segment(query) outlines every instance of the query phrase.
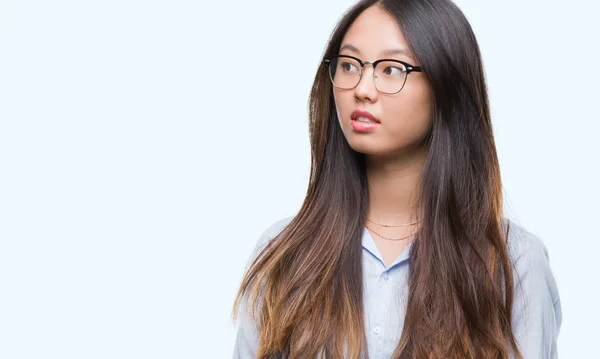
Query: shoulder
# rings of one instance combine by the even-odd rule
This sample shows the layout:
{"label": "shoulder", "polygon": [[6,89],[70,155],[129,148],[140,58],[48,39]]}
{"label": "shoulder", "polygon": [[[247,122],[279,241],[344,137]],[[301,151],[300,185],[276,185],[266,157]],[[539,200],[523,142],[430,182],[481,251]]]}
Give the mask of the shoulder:
{"label": "shoulder", "polygon": [[550,256],[546,245],[542,239],[537,235],[523,226],[508,218],[504,218],[504,222],[505,230],[508,226],[508,246],[509,256],[515,267],[521,271],[534,269],[541,270],[545,270],[549,269],[549,264]]}
{"label": "shoulder", "polygon": [[284,230],[287,226],[294,218],[296,216],[288,216],[279,219],[267,226],[260,236],[257,242],[257,247],[263,247],[267,245],[270,241]]}
{"label": "shoulder", "polygon": [[262,232],[257,240],[253,251],[250,260],[252,261],[268,244],[272,240],[285,229],[290,222],[295,218],[295,215],[283,217],[269,224]]}

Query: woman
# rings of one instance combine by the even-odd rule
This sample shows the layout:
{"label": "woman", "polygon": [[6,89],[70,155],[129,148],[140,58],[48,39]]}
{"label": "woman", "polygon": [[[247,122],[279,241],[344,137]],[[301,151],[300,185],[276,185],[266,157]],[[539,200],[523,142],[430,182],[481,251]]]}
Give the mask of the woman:
{"label": "woman", "polygon": [[549,265],[547,249],[540,239],[503,216],[502,188],[480,52],[471,28],[461,11],[450,0],[369,0],[359,3],[346,13],[334,31],[327,46],[322,66],[318,69],[310,97],[311,176],[306,199],[297,214],[274,223],[260,238],[235,302],[233,316],[242,311],[234,354],[235,358],[557,358],[556,342],[561,322],[561,310],[557,286]]}

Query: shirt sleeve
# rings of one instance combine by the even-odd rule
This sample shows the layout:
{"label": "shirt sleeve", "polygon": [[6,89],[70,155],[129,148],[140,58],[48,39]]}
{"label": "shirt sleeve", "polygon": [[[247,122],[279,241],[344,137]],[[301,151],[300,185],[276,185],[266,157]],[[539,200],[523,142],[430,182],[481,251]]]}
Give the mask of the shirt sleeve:
{"label": "shirt sleeve", "polygon": [[513,332],[520,350],[525,359],[558,359],[557,340],[562,320],[561,304],[557,284],[550,266],[548,250],[544,243],[537,237],[529,232],[521,230],[516,236],[521,236],[515,246],[518,252],[515,256],[514,263],[515,277],[513,311],[512,315],[513,327]]}
{"label": "shirt sleeve", "polygon": [[240,316],[234,348],[233,359],[253,359],[256,357],[259,335],[258,330],[247,311],[247,304],[246,300],[243,300],[240,307]]}
{"label": "shirt sleeve", "polygon": [[[248,310],[248,304],[246,295],[241,301],[240,305],[239,316],[233,354],[233,359],[255,359],[258,347],[259,333],[258,329]],[[293,218],[293,215],[279,220],[271,225],[261,234],[251,255],[247,262],[245,270],[248,270],[252,262],[266,246],[268,242],[278,235]]]}

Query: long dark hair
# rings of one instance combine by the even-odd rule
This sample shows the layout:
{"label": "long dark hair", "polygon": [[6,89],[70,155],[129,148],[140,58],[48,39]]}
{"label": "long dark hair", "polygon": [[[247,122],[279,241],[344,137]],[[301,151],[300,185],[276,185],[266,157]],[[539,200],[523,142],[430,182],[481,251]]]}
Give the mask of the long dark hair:
{"label": "long dark hair", "polygon": [[[332,33],[324,55],[337,55],[344,33],[361,12],[372,5],[380,6],[397,20],[411,50],[422,66],[433,91],[433,124],[428,138],[429,149],[418,191],[418,207],[423,221],[412,247],[409,274],[409,295],[402,333],[393,358],[508,358],[510,351],[521,358],[512,329],[513,280],[507,244],[508,228],[503,225],[501,180],[490,115],[486,85],[480,52],[475,36],[465,16],[450,0],[368,0],[360,2],[346,12]],[[247,298],[252,313],[258,312],[259,342],[257,358],[270,358],[279,355],[288,358],[368,358],[364,329],[361,234],[364,228],[369,199],[364,156],[350,148],[338,124],[331,84],[325,65],[317,70],[309,101],[311,156],[311,173],[306,197],[298,213],[278,236],[268,243],[245,274],[234,305],[234,319],[241,300]]]}

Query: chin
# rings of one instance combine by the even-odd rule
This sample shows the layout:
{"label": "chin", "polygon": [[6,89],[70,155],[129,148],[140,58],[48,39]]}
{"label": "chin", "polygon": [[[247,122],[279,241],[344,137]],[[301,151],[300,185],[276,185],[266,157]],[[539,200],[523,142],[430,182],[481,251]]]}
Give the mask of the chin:
{"label": "chin", "polygon": [[367,155],[384,155],[388,152],[381,146],[380,141],[377,141],[373,138],[351,138],[353,139],[348,139],[348,143],[351,148],[355,151]]}

